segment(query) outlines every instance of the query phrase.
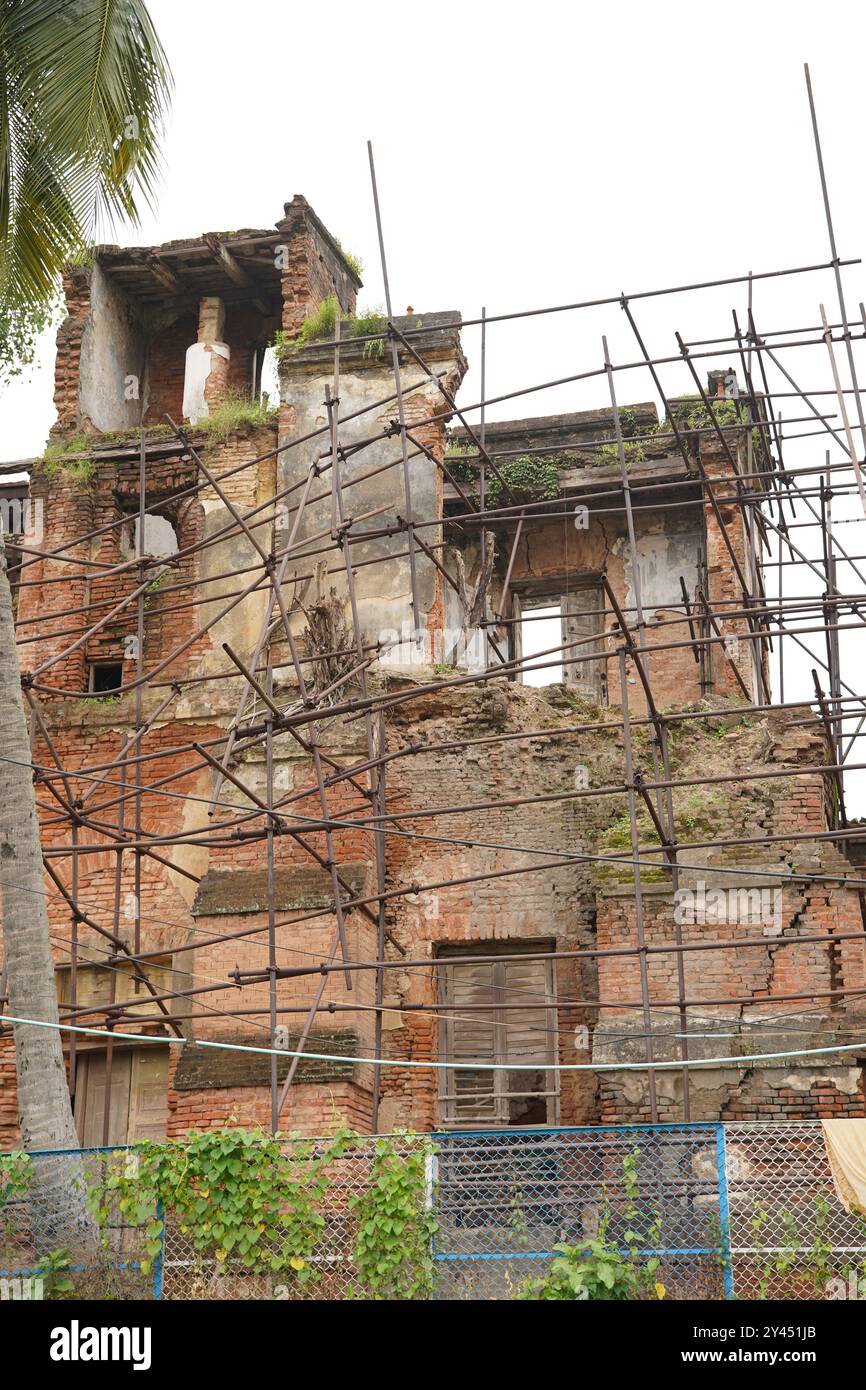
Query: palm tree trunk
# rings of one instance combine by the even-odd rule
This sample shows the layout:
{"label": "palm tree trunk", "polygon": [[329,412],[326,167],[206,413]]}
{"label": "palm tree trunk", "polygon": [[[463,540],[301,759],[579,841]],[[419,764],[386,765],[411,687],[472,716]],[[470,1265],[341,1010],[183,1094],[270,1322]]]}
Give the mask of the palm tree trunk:
{"label": "palm tree trunk", "polygon": [[[19,1116],[25,1150],[77,1150],[78,1142],[67,1081],[59,1023],[35,795],[30,771],[31,753],[23,705],[4,541],[0,531],[0,728],[3,732],[3,754],[0,763],[0,893],[9,1013],[14,1017],[41,1020],[49,1027],[13,1024]],[[44,1258],[63,1249],[76,1261],[88,1261],[94,1248],[95,1230],[88,1216],[85,1169],[79,1153],[34,1159],[28,1201],[30,1230],[36,1256]]]}
{"label": "palm tree trunk", "polygon": [[3,758],[0,762],[0,897],[2,901],[4,954],[7,970],[9,1012],[15,1017],[39,1020],[51,1026],[43,1027],[15,1024],[14,1031],[19,1113],[24,1147],[29,1150],[75,1148],[78,1143],[68,1087],[60,1033],[55,1026],[59,1022],[35,795],[30,771],[31,753],[23,705],[4,542],[0,535],[0,727],[3,731]]}

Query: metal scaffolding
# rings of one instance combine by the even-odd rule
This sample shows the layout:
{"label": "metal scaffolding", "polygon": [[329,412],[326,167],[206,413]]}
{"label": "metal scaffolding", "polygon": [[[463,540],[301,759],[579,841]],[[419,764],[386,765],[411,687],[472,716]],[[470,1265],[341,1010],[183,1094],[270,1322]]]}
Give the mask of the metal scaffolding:
{"label": "metal scaffolding", "polygon": [[[340,400],[342,337],[332,339],[333,371],[322,427],[216,475],[186,429],[169,420],[173,435],[81,455],[138,460],[136,555],[117,566],[93,558],[86,548],[124,523],[111,521],[50,551],[22,542],[14,575],[19,591],[61,585],[51,611],[18,622],[20,649],[55,638],[54,650],[24,676],[49,894],[68,909],[68,934],[52,933],[70,966],[69,993],[60,1013],[69,1038],[70,1085],[75,1086],[77,1032],[99,1017],[106,1042],[105,1135],[107,1143],[114,1041],[148,1009],[159,1008],[164,1036],[185,1037],[183,1024],[226,1017],[254,1024],[270,1052],[271,1126],[278,1131],[299,1063],[320,1014],[374,1015],[373,1132],[377,1132],[382,1069],[395,1064],[382,1037],[386,974],[430,970],[432,958],[401,955],[388,931],[388,907],[398,901],[519,875],[551,875],[578,862],[623,864],[633,872],[636,934],[630,946],[544,952],[552,960],[637,959],[641,989],[636,999],[568,998],[546,1004],[553,1032],[563,1007],[639,1011],[651,1119],[657,1121],[657,1043],[675,1024],[683,1086],[682,1119],[690,1120],[690,1011],[718,1005],[841,1002],[866,993],[855,988],[722,998],[688,994],[684,963],[690,951],[723,952],[767,944],[762,936],[685,941],[678,926],[663,945],[646,939],[641,869],[661,870],[676,892],[684,860],[694,870],[709,842],[678,836],[674,794],[688,787],[813,776],[832,789],[830,821],[824,835],[745,833],[710,842],[729,851],[817,837],[843,849],[863,834],[846,809],[846,780],[866,767],[856,753],[866,725],[866,691],[844,635],[861,631],[866,592],[864,532],[866,427],[854,347],[866,338],[866,309],[849,318],[842,271],[861,263],[837,253],[811,85],[807,85],[829,244],[826,261],[520,311],[481,315],[443,326],[480,331],[480,400],[460,404],[417,346],[425,330],[398,327],[393,313],[373,154],[370,163],[394,391],[350,414]],[[624,747],[622,775],[609,785],[423,808],[393,800],[388,767],[455,746],[444,742],[389,746],[388,713],[403,703],[519,678],[528,666],[560,668],[586,660],[586,639],[563,641],[544,652],[513,656],[500,645],[512,619],[505,605],[520,539],[589,500],[589,491],[534,502],[515,496],[489,424],[491,408],[597,378],[609,396],[614,432],[591,446],[615,452],[619,477],[591,492],[592,507],[625,523],[635,602],[623,605],[605,579],[600,622],[617,630],[618,701],[597,721],[503,732],[462,740],[460,747],[614,732]],[[443,527],[456,521],[485,554],[491,528],[512,538],[498,612],[487,601],[478,623],[485,637],[482,669],[442,673],[402,691],[369,679],[386,648],[366,635],[359,614],[355,572],[364,565],[409,561],[414,629],[422,627],[416,565],[429,560],[444,584],[457,587],[443,560]],[[264,852],[267,921],[221,934],[199,931],[172,952],[178,974],[184,953],[244,939],[261,948],[261,966],[163,991],[151,979],[142,928],[159,920],[142,906],[142,874],[149,863],[197,883],[172,851],[201,846],[215,855],[255,844]],[[824,760],[684,780],[671,772],[670,732],[718,718],[719,702],[683,710],[660,709],[648,658],[691,651],[706,695],[720,662],[738,686],[737,714],[785,713],[792,726],[819,728],[824,738]],[[70,766],[52,736],[46,703],[92,699],[93,693],[59,684],[55,669],[96,634],[120,619],[136,634],[133,720],[119,751]],[[635,357],[613,362],[604,336],[595,368],[498,394],[489,383],[488,340],[502,323],[591,309],[623,316],[635,343]],[[675,512],[686,504],[702,506],[714,519],[737,592],[728,599],[685,590],[671,617],[650,621],[641,592],[635,521],[644,510]],[[621,854],[591,854],[488,841],[474,833],[473,816],[487,810],[605,797],[627,799],[630,848]],[[196,479],[172,500],[216,495],[230,518],[215,531],[158,561],[144,551],[149,468],[172,458],[192,462]],[[670,453],[681,455],[687,474],[645,494],[631,486],[621,374],[646,380],[664,409]],[[733,332],[690,342],[675,331],[664,352],[650,353],[639,322],[644,301],[723,291],[746,298],[745,321],[732,309]],[[299,650],[288,583],[314,577],[317,568],[345,583],[349,616],[345,643],[325,652]],[[406,839],[444,846],[499,848],[508,866],[426,882],[402,881],[389,851]],[[245,686],[227,726],[217,738],[154,742],[182,696],[239,675]],[[177,660],[253,594],[266,599],[257,638],[246,653],[226,645],[223,674],[176,675]],[[803,327],[757,328],[755,297],[763,282],[785,276],[797,290],[832,271],[837,301],[831,314],[813,300]],[[275,886],[276,842],[285,835],[330,879],[329,905],[280,917]],[[305,477],[246,509],[232,500],[231,480],[307,443],[318,451]],[[156,570],[171,576],[160,585],[160,615],[194,612],[194,630],[152,666],[145,662],[149,588]],[[148,809],[197,798],[183,788],[203,769],[213,775],[208,824],[167,834],[149,829]],[[725,352],[736,358],[742,383],[732,395],[734,417],[720,424],[697,366]],[[367,838],[376,885],[359,893],[341,872],[333,837],[346,829]],[[449,516],[423,517],[412,504],[410,460],[425,457],[451,498]],[[310,784],[284,793],[274,783],[274,738],[286,733],[310,761]],[[112,912],[91,904],[78,886],[83,863],[108,851],[115,856]],[[373,473],[396,475],[400,506],[353,513],[353,488]],[[193,576],[190,562],[232,536],[246,540],[250,562],[229,571]],[[65,606],[67,579],[102,580],[126,573],[134,586],[122,600],[94,599]],[[361,722],[364,755],[337,760],[329,754],[321,725],[340,716]],[[314,921],[334,922],[330,949],[311,960],[292,946],[292,929]],[[407,361],[435,385],[441,404],[421,420],[403,407],[419,387],[403,381]],[[707,423],[686,426],[669,382],[686,368]],[[81,1002],[77,978],[83,963],[110,971],[109,1003]],[[676,958],[676,993],[652,998],[648,963],[661,952]],[[866,878],[849,872],[778,871],[777,879],[866,888]],[[349,480],[344,464],[392,435],[394,458]],[[286,1076],[278,1077],[280,1020],[298,1013],[302,1025]],[[264,797],[238,771],[237,754],[261,749],[267,773]],[[356,915],[372,930],[377,949],[370,959],[352,958],[348,927]],[[420,440],[424,428],[458,421],[454,449],[442,456]],[[866,939],[864,930],[777,938],[778,952],[803,944]],[[276,982],[308,977],[311,992],[301,1005],[281,1005]],[[804,388],[794,358],[822,351],[825,373]],[[330,525],[311,534],[303,530],[315,503],[330,505]],[[123,889],[132,865],[132,943],[123,934]],[[702,437],[720,451],[724,469],[707,469],[694,443]],[[750,681],[729,651],[731,633],[752,655]],[[358,553],[375,539],[401,542],[374,562]],[[344,428],[365,415],[370,436],[347,447]],[[437,834],[437,818],[465,817],[465,835]],[[267,1008],[244,1004],[244,989],[267,983]],[[812,671],[812,688],[797,693],[792,660]],[[355,983],[374,971],[373,1003],[359,1001]],[[133,995],[116,999],[119,971],[132,972]],[[46,558],[65,566],[67,577],[33,573]],[[797,440],[808,461],[789,467],[784,454]],[[404,1005],[441,1018],[456,1005]],[[635,730],[648,733],[648,761],[641,767]],[[373,422],[386,408],[397,414],[383,435]],[[330,980],[343,979],[343,998],[324,1000]],[[292,678],[291,699],[275,689],[277,673]],[[629,671],[638,679],[642,707],[629,698]],[[341,671],[328,682],[319,677],[325,657]],[[102,939],[102,948],[80,942],[82,925]],[[654,827],[649,842],[639,829],[641,807]],[[158,771],[169,755],[179,763],[173,772]],[[297,810],[315,797],[317,816]]]}

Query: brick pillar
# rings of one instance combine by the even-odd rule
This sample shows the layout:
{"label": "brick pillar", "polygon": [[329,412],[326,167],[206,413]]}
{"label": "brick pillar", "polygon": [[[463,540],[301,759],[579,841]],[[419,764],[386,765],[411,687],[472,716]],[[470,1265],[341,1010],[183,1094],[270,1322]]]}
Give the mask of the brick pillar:
{"label": "brick pillar", "polygon": [[206,297],[200,301],[197,342],[188,347],[186,355],[183,402],[183,416],[192,424],[209,415],[212,409],[227,398],[230,352],[228,344],[222,340],[225,320],[225,305],[218,297]]}

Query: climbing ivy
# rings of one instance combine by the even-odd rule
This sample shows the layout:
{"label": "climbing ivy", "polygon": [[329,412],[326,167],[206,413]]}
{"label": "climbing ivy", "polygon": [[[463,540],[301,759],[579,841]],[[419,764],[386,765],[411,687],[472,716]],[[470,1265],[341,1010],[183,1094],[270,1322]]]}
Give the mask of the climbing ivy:
{"label": "climbing ivy", "polygon": [[[524,502],[552,500],[559,495],[560,471],[568,460],[560,456],[548,455],[524,455],[513,458],[494,460],[499,477],[488,467],[485,474],[485,505],[490,508]],[[479,460],[476,456],[459,458],[451,456],[446,450],[446,468],[476,503],[480,501]]]}
{"label": "climbing ivy", "polygon": [[92,1211],[108,1240],[111,1225],[118,1221],[141,1229],[145,1238],[144,1274],[161,1251],[164,1222],[168,1220],[189,1238],[197,1254],[223,1268],[231,1258],[249,1272],[285,1275],[304,1285],[317,1276],[311,1260],[326,1221],[318,1208],[328,1186],[327,1166],[347,1148],[348,1136],[340,1135],[318,1150],[313,1142],[293,1143],[291,1161],[287,1161],[278,1138],[256,1131],[227,1128],[193,1134],[183,1141],[143,1142],[132,1151],[113,1154],[102,1185],[93,1193]]}
{"label": "climbing ivy", "polygon": [[160,1143],[149,1141],[110,1154],[101,1183],[90,1192],[89,1203],[106,1251],[111,1251],[119,1226],[140,1230],[145,1248],[140,1268],[146,1276],[161,1255],[166,1225],[187,1238],[203,1269],[277,1278],[292,1291],[316,1285],[327,1265],[315,1259],[328,1222],[343,1202],[358,1224],[353,1257],[358,1276],[351,1295],[360,1298],[426,1298],[432,1282],[431,1242],[437,1226],[428,1207],[427,1160],[432,1151],[430,1144],[407,1134],[377,1140],[364,1190],[345,1201],[333,1186],[334,1164],[352,1157],[362,1140],[347,1129],[324,1141],[292,1139],[287,1148],[286,1137],[229,1127]]}
{"label": "climbing ivy", "polygon": [[385,1300],[426,1299],[430,1294],[433,1278],[432,1242],[439,1226],[433,1214],[428,1170],[433,1148],[428,1144],[415,1145],[404,1153],[395,1150],[394,1143],[402,1138],[400,1134],[376,1142],[373,1156],[369,1183],[349,1200],[349,1207],[359,1223],[353,1256],[359,1282],[350,1290],[355,1297]]}

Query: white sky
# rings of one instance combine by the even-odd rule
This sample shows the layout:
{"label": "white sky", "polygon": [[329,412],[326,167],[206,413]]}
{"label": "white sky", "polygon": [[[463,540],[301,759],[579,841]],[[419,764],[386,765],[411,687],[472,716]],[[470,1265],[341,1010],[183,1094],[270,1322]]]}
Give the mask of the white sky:
{"label": "white sky", "polygon": [[[303,193],[327,225],[367,266],[361,304],[381,304],[382,296],[365,140],[374,143],[395,309],[503,312],[685,282],[822,261],[829,256],[801,64],[811,65],[840,256],[866,255],[866,196],[863,173],[862,71],[866,20],[851,3],[729,3],[711,8],[688,3],[577,5],[439,0],[435,7],[383,1],[305,6],[278,0],[151,0],[151,12],[175,71],[176,95],[165,147],[165,175],[157,212],[136,229],[118,228],[106,239],[145,244],[217,230],[271,226],[292,194]],[[602,333],[607,333],[614,362],[637,356],[623,313],[612,308],[515,322],[488,331],[488,395],[600,366]],[[742,286],[636,304],[634,311],[652,353],[676,352],[673,332],[702,339],[731,332],[731,307],[745,308]],[[53,346],[49,341],[29,382],[9,388],[0,400],[0,459],[16,459],[40,452],[52,421]],[[755,308],[759,330],[817,323],[819,301],[837,318],[832,275],[824,273],[756,285]],[[606,404],[604,380],[569,386],[489,409],[489,419],[572,410]],[[788,366],[807,388],[829,385],[824,348],[795,353]],[[461,395],[464,404],[478,399],[478,331],[468,330],[463,342],[472,366]],[[620,401],[653,398],[646,372],[617,376]],[[844,272],[850,314],[866,296],[866,269]],[[806,658],[787,680],[787,697],[811,690]],[[694,389],[677,363],[662,376],[669,393]],[[843,527],[846,545],[866,553],[863,523]],[[799,445],[798,462],[813,460],[820,443]],[[810,554],[817,554],[817,533],[799,532]],[[864,588],[849,573],[840,575],[841,589]],[[866,382],[866,345],[857,349],[862,381]],[[705,366],[728,366],[734,355],[725,352]],[[786,414],[804,414],[792,401],[779,401]],[[857,515],[843,500],[836,515]]]}

